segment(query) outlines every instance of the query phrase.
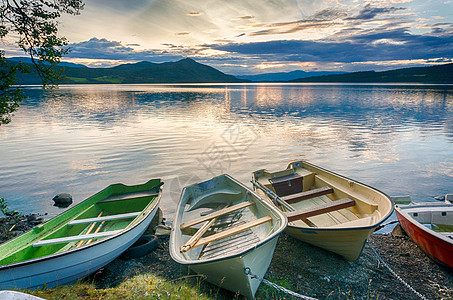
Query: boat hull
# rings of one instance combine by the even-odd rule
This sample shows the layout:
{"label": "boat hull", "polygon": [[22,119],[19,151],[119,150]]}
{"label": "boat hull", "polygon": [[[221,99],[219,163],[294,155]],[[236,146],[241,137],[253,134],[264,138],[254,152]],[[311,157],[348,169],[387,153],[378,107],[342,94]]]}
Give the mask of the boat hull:
{"label": "boat hull", "polygon": [[299,240],[335,253],[350,261],[354,261],[358,259],[363,249],[365,242],[369,236],[375,230],[370,228],[362,229],[331,229],[333,230],[310,228],[303,228],[295,226],[288,226],[285,230],[289,235]]}
{"label": "boat hull", "polygon": [[[422,225],[407,213],[405,211],[403,207],[396,205],[395,210],[398,220],[404,230],[415,243],[429,256],[434,260],[439,263],[453,268],[453,239],[448,237],[444,237],[438,233]],[[450,203],[449,214],[453,213],[453,209]],[[437,204],[435,207],[439,207]]]}
{"label": "boat hull", "polygon": [[[111,236],[64,251],[58,251],[52,254],[8,264],[0,266],[0,290],[13,289],[26,289],[49,288],[74,282],[93,273],[115,259],[137,241],[146,230],[157,212],[161,194],[160,191],[156,197],[152,198],[144,209],[137,218],[132,221],[128,221],[130,225]],[[27,250],[40,252],[40,247],[34,247],[30,245],[40,241],[33,237],[39,229],[33,230],[15,239],[10,241],[2,246],[3,250],[12,249],[16,246],[24,244]],[[55,223],[60,219],[64,219],[70,212],[68,211],[57,217],[43,224],[43,228]],[[62,228],[69,225],[59,225],[58,228]],[[78,205],[84,207],[83,202]],[[92,197],[84,201],[85,202],[89,201]],[[101,223],[98,228],[103,228]],[[90,223],[86,225],[82,224],[81,226],[88,226]],[[75,207],[72,209],[79,209]]]}
{"label": "boat hull", "polygon": [[[228,175],[222,175],[201,183],[185,187],[181,195],[176,216],[173,222],[170,238],[170,253],[173,259],[180,264],[199,274],[205,275],[207,281],[227,290],[243,295],[249,298],[253,298],[266,272],[272,259],[279,235],[287,225],[287,221],[284,215],[271,204],[264,200]],[[203,245],[207,248],[195,247],[188,250],[182,250],[198,234],[184,234],[183,230],[188,228],[184,225],[195,221],[195,230],[203,230],[204,226],[212,226],[216,228],[217,224],[228,224],[227,229],[221,227],[204,238],[211,242]],[[267,219],[266,223],[260,223],[254,227],[246,227],[247,225],[263,219]],[[210,204],[215,203],[214,207],[219,206],[224,208],[207,211]],[[232,233],[220,238],[211,238],[229,231]],[[249,229],[242,231],[238,230],[244,226]],[[254,278],[247,270],[260,278]],[[197,219],[204,220],[198,223]]]}
{"label": "boat hull", "polygon": [[88,246],[72,253],[68,252],[68,254],[31,261],[27,264],[0,270],[0,289],[34,289],[46,287],[51,288],[60,285],[69,284],[75,282],[79,279],[88,276],[109,263],[120,255],[132,245],[146,230],[157,211],[158,207],[156,206],[146,219],[138,226],[124,233],[91,247]]}
{"label": "boat hull", "polygon": [[190,269],[199,274],[205,275],[207,281],[220,287],[242,295],[252,300],[262,280],[246,274],[246,268],[249,268],[251,273],[258,276],[259,278],[263,278],[270,264],[278,239],[278,237],[274,237],[273,239],[251,251],[241,255],[217,261],[198,264],[192,264],[188,265]]}
{"label": "boat hull", "polygon": [[[317,203],[330,203],[339,199],[349,197],[355,201],[355,205],[348,211],[344,209],[341,213],[334,211],[307,218],[308,222],[290,221],[285,231],[294,238],[335,253],[350,261],[354,261],[358,259],[364,247],[367,238],[392,214],[393,208],[390,198],[381,192],[371,187],[314,165],[304,161],[290,163],[285,171],[271,172],[263,169],[254,172],[253,177],[255,185],[255,191],[264,198],[273,203],[272,194],[281,193],[283,198],[287,198],[302,191],[306,193],[313,189],[318,189],[328,187],[332,188],[333,192],[327,195],[317,195],[291,203],[292,209],[299,210],[316,208]],[[298,178],[300,189],[287,192],[282,187],[275,184],[278,178],[288,178],[292,174],[297,174],[303,178]],[[287,180],[285,188],[296,188],[298,182]],[[343,218],[341,222],[329,224],[324,221],[329,218],[339,220]],[[288,211],[287,207],[277,206],[283,211]],[[349,219],[343,219],[350,216],[354,216]],[[338,215],[329,215],[334,212]]]}

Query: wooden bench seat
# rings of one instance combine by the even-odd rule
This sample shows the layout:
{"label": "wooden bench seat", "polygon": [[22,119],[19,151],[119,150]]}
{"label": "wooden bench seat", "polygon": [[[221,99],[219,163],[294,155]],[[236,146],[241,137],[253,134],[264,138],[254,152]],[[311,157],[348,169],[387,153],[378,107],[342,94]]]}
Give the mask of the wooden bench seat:
{"label": "wooden bench seat", "polygon": [[97,233],[66,237],[51,239],[46,240],[42,240],[33,244],[33,247],[46,246],[44,245],[58,244],[72,242],[76,241],[94,239],[114,235],[122,231],[123,230],[116,230],[112,231],[102,232]]}
{"label": "wooden bench seat", "polygon": [[180,228],[183,229],[187,228],[200,223],[225,215],[240,209],[245,208],[249,206],[254,204],[253,202],[249,201],[245,201],[238,204],[222,209],[205,216],[203,216],[197,219],[189,221],[185,223],[181,224]]}
{"label": "wooden bench seat", "polygon": [[355,201],[350,198],[346,198],[334,201],[324,204],[310,208],[298,210],[290,212],[285,212],[289,222],[302,219],[330,212],[344,208],[350,207],[355,205]]}
{"label": "wooden bench seat", "polygon": [[100,201],[97,203],[103,203],[119,201],[124,200],[131,200],[139,198],[158,196],[159,193],[152,191],[141,191],[143,192],[138,192],[123,194],[114,195],[106,199]]}
{"label": "wooden bench seat", "polygon": [[290,204],[305,200],[316,197],[329,194],[334,192],[333,188],[328,186],[324,186],[326,187],[323,187],[307,191],[294,194],[282,197],[279,197],[287,203]]}
{"label": "wooden bench seat", "polygon": [[232,235],[246,230],[265,223],[271,221],[273,217],[267,216],[261,218],[236,227],[231,228],[201,239],[189,249],[185,250],[185,251],[213,242]]}
{"label": "wooden bench seat", "polygon": [[229,187],[223,188],[217,188],[212,190],[208,192],[201,193],[201,195],[194,197],[190,202],[190,207],[185,211],[192,211],[207,203],[208,203],[217,198],[221,198],[225,200],[225,202],[234,202],[240,200],[242,196],[242,192],[233,188]]}
{"label": "wooden bench seat", "polygon": [[69,222],[68,225],[75,225],[89,223],[107,221],[121,219],[132,218],[137,216],[141,214],[141,212],[134,212],[130,213],[120,214],[107,216],[94,218],[90,218],[75,220]]}

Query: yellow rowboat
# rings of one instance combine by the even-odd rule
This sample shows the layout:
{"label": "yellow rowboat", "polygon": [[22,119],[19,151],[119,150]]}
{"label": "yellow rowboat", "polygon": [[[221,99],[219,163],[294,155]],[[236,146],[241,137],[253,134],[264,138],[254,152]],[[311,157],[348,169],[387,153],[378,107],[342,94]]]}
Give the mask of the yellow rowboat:
{"label": "yellow rowboat", "polygon": [[393,206],[389,197],[383,193],[373,188],[324,169],[304,161],[297,161],[289,164],[285,170],[274,172],[270,172],[264,169],[253,172],[252,182],[257,193],[271,201],[287,216],[289,222],[285,232],[300,240],[336,253],[351,261],[355,260],[359,257],[367,239],[379,225],[389,217],[393,211]]}
{"label": "yellow rowboat", "polygon": [[277,208],[248,189],[243,185],[228,175],[221,175],[210,180],[189,186],[183,189],[172,228],[169,247],[172,258],[177,262],[187,266],[197,273],[206,275],[208,281],[232,292],[241,294],[252,299],[262,280],[248,275],[249,271],[261,279],[269,267],[279,235],[287,225],[286,217]]}

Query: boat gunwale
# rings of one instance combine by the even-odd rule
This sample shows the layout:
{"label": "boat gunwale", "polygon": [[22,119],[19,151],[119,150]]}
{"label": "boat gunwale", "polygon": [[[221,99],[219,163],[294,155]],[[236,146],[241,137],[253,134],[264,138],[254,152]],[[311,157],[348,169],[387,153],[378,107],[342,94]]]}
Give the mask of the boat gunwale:
{"label": "boat gunwale", "polygon": [[[406,207],[405,206],[401,207],[397,205],[395,205],[395,209],[397,216],[399,215],[418,228],[430,235],[447,243],[448,244],[453,246],[453,239],[451,239],[425,226],[421,223],[416,220],[412,217],[406,212],[404,210]],[[407,205],[408,207],[407,208],[416,208],[413,206]],[[426,207],[430,207],[428,206],[424,206],[420,208]]]}
{"label": "boat gunwale", "polygon": [[[273,211],[279,216],[282,223],[280,227],[272,234],[268,236],[259,243],[249,247],[245,250],[241,252],[231,255],[202,260],[186,260],[188,259],[181,260],[174,251],[175,251],[175,244],[173,240],[172,246],[170,243],[170,254],[173,259],[178,263],[185,265],[199,265],[216,262],[224,260],[232,259],[238,257],[243,256],[269,242],[275,238],[278,238],[281,233],[286,229],[288,223],[286,218],[282,212],[260,196],[254,191],[250,189],[240,182],[227,174],[223,174],[209,179],[210,180],[220,177],[225,176],[242,187],[256,197],[262,200],[263,205],[269,208],[270,211]],[[181,193],[181,196],[177,207],[179,208],[185,192],[188,187],[198,184],[198,183],[185,187],[184,187]],[[172,233],[170,236],[175,234],[175,226],[177,222],[178,218],[175,218],[172,225]]]}
{"label": "boat gunwale", "polygon": [[[305,227],[292,225],[288,223],[287,227],[298,229],[322,231],[328,231],[351,230],[357,230],[372,229],[380,225],[390,217],[393,213],[395,204],[394,203],[390,196],[380,190],[369,185],[342,175],[319,166],[315,165],[304,160],[297,160],[290,162],[285,170],[290,168],[289,167],[293,164],[300,162],[303,169],[303,163],[311,166],[311,167],[319,169],[327,173],[337,176],[341,178],[355,182],[373,190],[381,194],[390,201],[390,207],[389,211],[386,215],[382,216],[380,220],[372,224],[366,226],[356,227],[338,227],[334,228],[322,227]],[[253,180],[256,180],[254,173],[258,171],[263,171],[270,172],[265,169],[261,169],[253,172]]]}
{"label": "boat gunwale", "polygon": [[[159,192],[157,196],[152,200],[154,202],[149,208],[144,216],[141,221],[128,228],[122,230],[116,234],[98,241],[73,249],[40,257],[22,261],[4,265],[0,265],[0,271],[17,267],[21,267],[38,262],[42,262],[59,257],[61,257],[78,252],[79,251],[83,251],[102,244],[106,242],[114,239],[134,229],[142,223],[154,210],[158,206],[161,199],[162,193],[162,186],[159,186]],[[112,184],[86,199],[82,201],[70,209],[74,209],[83,204],[87,200],[97,195],[102,192],[106,189],[115,184]],[[144,185],[153,180],[159,180],[162,184],[162,180],[158,178],[147,181]],[[56,218],[67,212],[67,210],[60,214],[55,217]],[[140,212],[143,213],[144,209]],[[134,221],[132,219],[131,223]]]}

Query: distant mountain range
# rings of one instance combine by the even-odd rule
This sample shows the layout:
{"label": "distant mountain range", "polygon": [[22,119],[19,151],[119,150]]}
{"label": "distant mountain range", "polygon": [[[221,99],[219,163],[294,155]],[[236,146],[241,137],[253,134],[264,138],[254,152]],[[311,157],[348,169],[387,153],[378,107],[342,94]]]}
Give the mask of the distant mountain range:
{"label": "distant mountain range", "polygon": [[448,84],[453,84],[453,63],[449,64],[446,64],[437,66],[425,67],[416,67],[399,69],[388,71],[377,72],[373,71],[356,72],[343,74],[318,76],[306,78],[302,78],[291,80],[293,82],[334,82],[357,83],[425,83]]}
{"label": "distant mountain range", "polygon": [[[230,83],[245,82],[233,76],[225,74],[209,66],[198,63],[190,58],[186,58],[175,62],[160,63],[142,62],[121,65],[109,68],[90,68],[78,65],[61,65],[64,69],[64,73],[66,80],[61,83],[80,84],[104,83],[124,84],[147,83]],[[35,74],[21,74],[19,82],[22,84],[40,84],[40,78]]]}
{"label": "distant mountain range", "polygon": [[[27,57],[12,57],[7,59],[14,62],[22,62],[30,64],[32,64],[32,62],[31,58]],[[88,68],[87,66],[80,64],[71,63],[67,62],[62,62],[58,65],[61,67],[75,67]]]}
{"label": "distant mountain range", "polygon": [[331,72],[325,71],[311,72],[307,72],[300,70],[288,72],[273,73],[269,73],[254,75],[244,75],[236,76],[237,78],[247,80],[258,82],[284,82],[296,79],[309,77],[318,76],[337,74],[343,74],[346,72]]}
{"label": "distant mountain range", "polygon": [[[284,73],[272,73],[256,75],[236,76],[228,75],[214,68],[197,62],[189,58],[174,62],[154,63],[144,61],[136,63],[124,64],[109,68],[90,68],[80,64],[64,63],[59,64],[63,68],[66,79],[63,83],[77,84],[100,83],[128,84],[137,83],[230,83],[251,82],[335,82],[368,83],[448,83],[453,84],[453,64],[448,64],[436,66],[408,68],[379,72],[371,71],[347,73],[331,72],[312,72],[296,71]],[[35,74],[20,74],[19,79],[19,84],[41,84],[40,78]],[[21,60],[27,63],[32,63],[28,58],[12,58],[8,60],[16,62]]]}

